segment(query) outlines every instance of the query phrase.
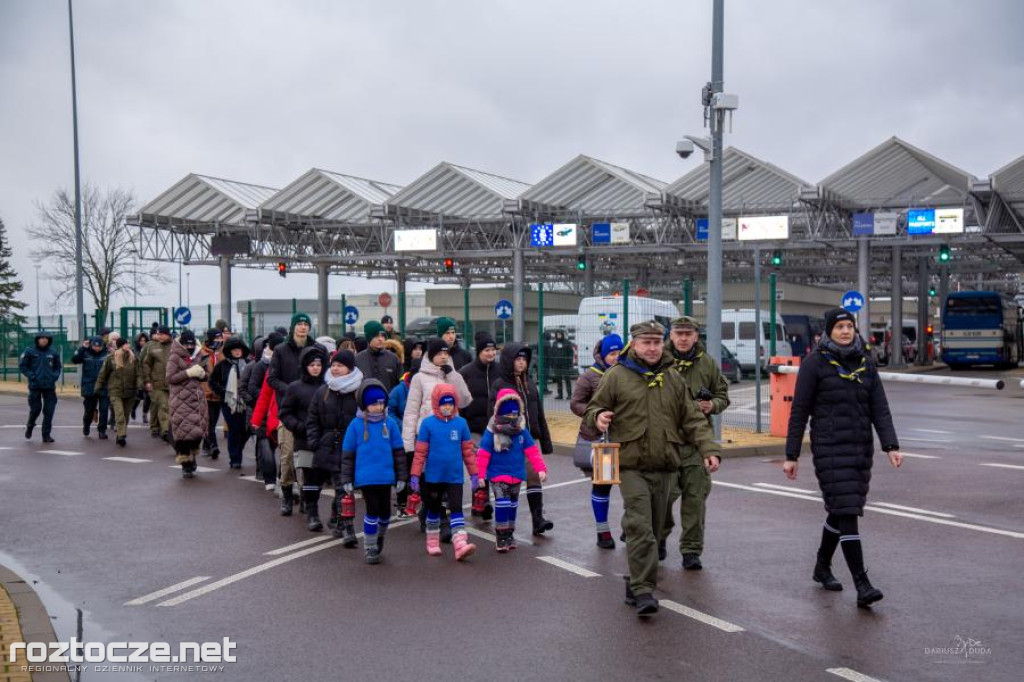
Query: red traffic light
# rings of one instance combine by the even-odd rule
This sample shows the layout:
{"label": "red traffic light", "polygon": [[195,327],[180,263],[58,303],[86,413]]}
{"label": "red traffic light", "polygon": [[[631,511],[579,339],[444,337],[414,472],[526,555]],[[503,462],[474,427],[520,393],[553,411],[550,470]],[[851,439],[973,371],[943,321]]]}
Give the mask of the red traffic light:
{"label": "red traffic light", "polygon": [[453,259],[449,258],[444,258],[444,266],[447,272],[453,272],[454,263]]}
{"label": "red traffic light", "polygon": [[933,334],[934,330],[933,326],[932,325],[928,325],[927,327],[926,325],[926,333],[929,335]]}
{"label": "red traffic light", "polygon": [[278,273],[280,277],[286,277],[287,271],[287,265],[283,262],[279,262],[277,266]]}

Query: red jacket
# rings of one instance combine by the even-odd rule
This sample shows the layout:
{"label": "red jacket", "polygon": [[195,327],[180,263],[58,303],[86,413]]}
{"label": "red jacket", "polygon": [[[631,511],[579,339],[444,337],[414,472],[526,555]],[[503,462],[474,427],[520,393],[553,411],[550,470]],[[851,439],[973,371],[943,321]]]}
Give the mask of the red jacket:
{"label": "red jacket", "polygon": [[265,378],[254,410],[251,424],[254,430],[262,426],[265,420],[268,434],[275,434],[279,425],[277,397],[274,389],[270,386],[269,381]]}

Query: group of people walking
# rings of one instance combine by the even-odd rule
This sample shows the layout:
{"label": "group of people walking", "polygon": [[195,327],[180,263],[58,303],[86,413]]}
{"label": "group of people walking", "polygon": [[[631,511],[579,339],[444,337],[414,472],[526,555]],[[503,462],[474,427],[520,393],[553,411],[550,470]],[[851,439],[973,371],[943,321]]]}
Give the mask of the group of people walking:
{"label": "group of people walking", "polygon": [[[363,542],[366,563],[379,564],[392,518],[418,514],[428,555],[443,555],[442,544],[451,543],[458,562],[474,554],[463,512],[468,478],[472,515],[494,523],[498,553],[514,551],[519,501],[524,482],[532,534],[541,536],[555,528],[544,512],[545,458],[554,451],[539,389],[530,378],[531,347],[514,341],[500,349],[489,333],[476,333],[473,355],[459,345],[452,318],[438,318],[436,337],[400,339],[389,318],[365,324],[363,338],[311,338],[311,317],[301,312],[292,316],[290,326],[255,339],[251,350],[224,325],[209,331],[201,347],[190,329],[173,339],[168,328],[159,326],[132,346],[120,338],[91,337],[71,357],[82,366],[83,432],[87,437],[95,421],[100,439],[106,437],[111,407],[119,446],[126,445],[126,425],[141,404],[152,436],[171,443],[185,479],[195,477],[198,456],[219,457],[216,423],[223,416],[231,469],[241,468],[244,445],[255,435],[258,479],[280,496],[279,514],[291,517],[297,504],[310,532],[322,532],[319,502],[328,483],[334,492],[327,525],[345,547],[356,547],[355,496],[364,501]],[[699,322],[685,315],[672,321],[668,330],[654,320],[631,326],[629,343],[610,333],[595,345],[593,363],[574,383],[569,407],[581,420],[573,462],[589,477],[591,445],[605,439],[619,444],[620,491],[624,509],[621,540],[625,542],[628,566],[624,597],[642,618],[658,612],[656,590],[659,562],[665,560],[678,499],[681,529],[679,544],[683,570],[702,569],[706,501],[722,458],[711,420],[729,407],[728,383],[699,340]],[[898,443],[882,384],[849,313],[839,308],[826,313],[826,334],[800,368],[786,446],[785,475],[795,480],[806,422],[811,424],[811,448],[827,514],[812,578],[830,592],[843,589],[831,571],[831,558],[840,545],[856,585],[858,606],[869,606],[883,596],[867,579],[857,522],[866,501],[873,457],[873,427],[894,467],[902,464]],[[62,368],[49,335],[41,332],[21,357],[21,371],[29,378],[29,439],[42,412],[44,442],[51,442],[56,381]],[[592,485],[590,496],[598,548],[616,548],[608,517],[612,485]]]}

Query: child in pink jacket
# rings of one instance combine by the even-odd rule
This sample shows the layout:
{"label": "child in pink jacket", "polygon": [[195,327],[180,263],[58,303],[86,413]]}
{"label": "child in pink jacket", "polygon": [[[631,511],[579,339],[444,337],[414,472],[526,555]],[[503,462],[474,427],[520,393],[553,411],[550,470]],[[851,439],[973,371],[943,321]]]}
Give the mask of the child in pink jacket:
{"label": "child in pink jacket", "polygon": [[480,486],[485,486],[490,481],[495,499],[495,523],[498,553],[505,553],[516,548],[514,533],[520,487],[526,476],[525,462],[528,457],[541,482],[546,481],[546,467],[539,448],[527,429],[523,402],[516,391],[502,388],[497,394],[494,413],[481,440],[477,454],[477,464]]}

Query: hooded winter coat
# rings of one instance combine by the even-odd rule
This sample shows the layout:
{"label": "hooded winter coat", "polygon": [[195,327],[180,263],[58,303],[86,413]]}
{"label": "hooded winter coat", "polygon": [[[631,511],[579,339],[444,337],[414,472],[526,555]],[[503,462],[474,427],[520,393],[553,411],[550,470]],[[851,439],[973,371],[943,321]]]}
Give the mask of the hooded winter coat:
{"label": "hooded winter coat", "polygon": [[421,358],[414,360],[412,356],[414,349],[418,346],[423,354],[426,352],[426,341],[415,337],[409,337],[404,342],[404,348],[403,367],[406,372],[413,371],[418,371]]}
{"label": "hooded winter coat", "polygon": [[601,380],[608,368],[600,354],[601,348],[601,342],[594,344],[593,356],[595,361],[588,369],[579,376],[575,384],[570,400],[570,409],[573,414],[581,418],[579,430],[579,437],[587,441],[595,441],[600,439],[601,433],[594,426],[588,426],[583,418],[590,400],[596,392]]}
{"label": "hooded winter coat", "polygon": [[[19,371],[27,377],[29,390],[53,390],[62,370],[62,364],[60,356],[53,346],[53,336],[48,332],[42,331],[35,334],[34,345],[23,352],[19,361]],[[39,341],[44,338],[48,339],[49,343],[45,348],[40,347]]]}
{"label": "hooded winter coat", "polygon": [[519,415],[519,434],[499,434],[495,428],[495,416],[490,420],[482,438],[476,456],[480,477],[492,481],[516,484],[527,479],[526,462],[527,458],[535,471],[546,472],[546,465],[535,442],[525,427],[525,407],[517,392],[510,389],[502,389],[496,397],[495,406],[495,414],[499,413],[501,405],[509,401],[517,402]]}
{"label": "hooded winter coat", "polygon": [[356,367],[360,369],[366,379],[374,379],[381,382],[388,394],[393,389],[400,379],[402,365],[397,356],[386,348],[376,351],[368,347],[356,355]]}
{"label": "hooded winter coat", "polygon": [[[822,493],[825,508],[829,513],[839,515],[862,515],[868,492],[874,453],[872,427],[876,430],[884,451],[899,450],[899,445],[884,389],[873,362],[859,353],[844,359],[827,350],[824,343],[802,361],[797,380],[786,441],[786,460],[795,461],[799,458],[805,427],[810,419],[813,463]],[[851,379],[841,377],[840,373],[856,377]]]}
{"label": "hooded winter coat", "polygon": [[313,466],[334,473],[341,473],[341,448],[345,433],[351,420],[355,418],[358,408],[356,397],[359,384],[354,385],[352,390],[344,393],[332,390],[326,382],[318,388],[310,404],[306,422],[306,437],[308,449],[314,451]]}
{"label": "hooded winter coat", "polygon": [[482,434],[487,427],[489,406],[494,402],[495,395],[492,391],[492,386],[498,376],[498,367],[497,360],[490,363],[483,363],[478,355],[476,359],[459,370],[474,400],[461,413],[468,423],[472,433]]}
{"label": "hooded winter coat", "polygon": [[[417,433],[411,475],[422,476],[425,482],[460,484],[464,482],[463,464],[471,475],[477,474],[475,449],[467,423],[458,413],[458,394],[451,384],[439,383],[432,388],[430,402],[432,414],[422,420]],[[446,395],[455,399],[456,408],[451,417],[444,417],[440,410],[440,399]]]}
{"label": "hooded winter coat", "polygon": [[[686,382],[690,394],[695,401],[701,390],[705,388],[711,392],[712,414],[721,414],[729,405],[728,382],[711,356],[707,354],[702,344],[698,342],[692,350],[690,358],[684,358],[671,346],[670,351],[674,361],[674,369],[679,372]],[[701,464],[700,455],[692,444],[686,444],[683,449],[683,466]],[[711,415],[707,415],[707,420],[711,423]]]}
{"label": "hooded winter coat", "polygon": [[251,413],[258,399],[259,389],[262,385],[262,376],[257,380],[253,382],[253,374],[255,369],[262,365],[264,375],[269,363],[260,362],[264,346],[264,337],[258,337],[254,340],[252,361],[246,364],[241,373],[239,390],[242,398]]}
{"label": "hooded winter coat", "polygon": [[[80,380],[80,393],[82,397],[90,397],[97,394],[96,382],[104,363],[109,355],[107,348],[103,343],[102,337],[94,336],[89,339],[89,346],[80,346],[73,355],[71,359],[72,364],[82,365]],[[95,343],[99,343],[102,349],[96,353],[91,346]],[[106,391],[105,387],[98,392],[102,396]]]}
{"label": "hooded winter coat", "polygon": [[305,344],[300,347],[295,340],[293,329],[287,341],[276,346],[267,374],[271,386],[276,392],[279,406],[282,401],[290,383],[300,378],[300,368],[299,357],[302,349],[315,345],[315,341],[311,336],[307,336]]}
{"label": "hooded winter coat", "polygon": [[275,439],[277,430],[280,423],[278,415],[278,406],[276,393],[270,386],[269,381],[264,381],[250,420],[251,426],[255,431],[265,426],[265,430],[268,437]]}
{"label": "hooded winter coat", "polygon": [[460,345],[456,339],[456,342],[452,344],[450,355],[453,366],[457,372],[465,366],[473,362],[473,355]]}
{"label": "hooded winter coat", "polygon": [[596,419],[602,412],[611,411],[614,415],[608,433],[608,440],[620,444],[620,469],[656,472],[675,472],[681,466],[684,444],[695,444],[702,457],[721,456],[720,447],[715,443],[713,429],[692,398],[680,373],[674,370],[672,356],[666,349],[655,367],[650,367],[637,357],[632,347],[616,365],[607,370],[587,408],[584,419],[589,427],[596,428]]}
{"label": "hooded winter coat", "polygon": [[165,342],[153,340],[144,347],[142,359],[141,359],[143,382],[152,384],[153,390],[168,390],[167,375],[167,368],[173,341],[169,340]]}
{"label": "hooded winter coat", "polygon": [[[304,349],[300,355],[301,377],[290,384],[278,411],[278,418],[295,437],[295,450],[311,450],[307,438],[307,418],[310,406],[317,391],[323,384],[323,371],[327,371],[328,363],[327,355],[320,346],[312,346]],[[311,376],[308,371],[308,366],[315,359],[320,359],[322,366],[321,374],[316,377]]]}
{"label": "hooded winter coat", "polygon": [[[408,481],[407,463],[401,437],[400,423],[386,413],[383,421],[369,422],[361,409],[347,427],[342,446],[340,479],[343,484],[352,483],[358,488],[370,485],[393,485],[398,481]],[[362,405],[364,392],[369,386],[385,387],[379,380],[370,379],[363,382],[356,394],[357,405]]]}
{"label": "hooded winter coat", "polygon": [[416,436],[421,421],[433,413],[430,397],[436,384],[450,383],[456,390],[458,410],[465,409],[474,400],[462,376],[450,366],[446,366],[447,373],[424,356],[420,366],[420,371],[412,378],[402,424],[403,441],[407,452],[413,452],[415,448]]}
{"label": "hooded winter coat", "polygon": [[[504,347],[497,361],[498,367],[498,377],[492,385],[491,390],[492,395],[496,396],[501,389],[511,389],[516,391],[526,406],[526,414],[529,430],[534,440],[539,442],[543,454],[553,453],[553,447],[541,397],[536,386],[529,378],[529,363],[532,359],[532,350],[525,344],[513,341]],[[528,355],[528,369],[518,378],[515,373],[514,364],[516,356],[523,349]],[[488,404],[488,418],[493,415],[494,403]]]}
{"label": "hooded winter coat", "polygon": [[[207,385],[215,397],[217,402],[225,402],[227,398],[227,390],[232,371],[237,374],[236,383],[237,398],[240,402],[240,409],[245,407],[244,396],[244,383],[242,378],[244,370],[250,363],[247,359],[249,350],[241,339],[233,337],[224,343],[223,352],[223,358],[214,366]],[[233,349],[241,349],[243,355],[238,359],[231,358]],[[244,408],[236,411],[243,412]],[[207,395],[207,401],[211,400]]]}
{"label": "hooded winter coat", "polygon": [[[135,359],[134,354],[127,345],[124,350],[118,351],[108,355],[96,381],[96,390],[107,389],[110,399],[125,399],[134,398],[138,390],[142,389],[142,380],[139,361]],[[118,353],[122,354],[121,366],[118,366]]]}
{"label": "hooded winter coat", "polygon": [[208,433],[209,412],[200,379],[189,377],[185,372],[196,363],[186,348],[175,339],[171,344],[166,373],[166,381],[169,386],[169,396],[171,428],[175,441],[201,441]]}

